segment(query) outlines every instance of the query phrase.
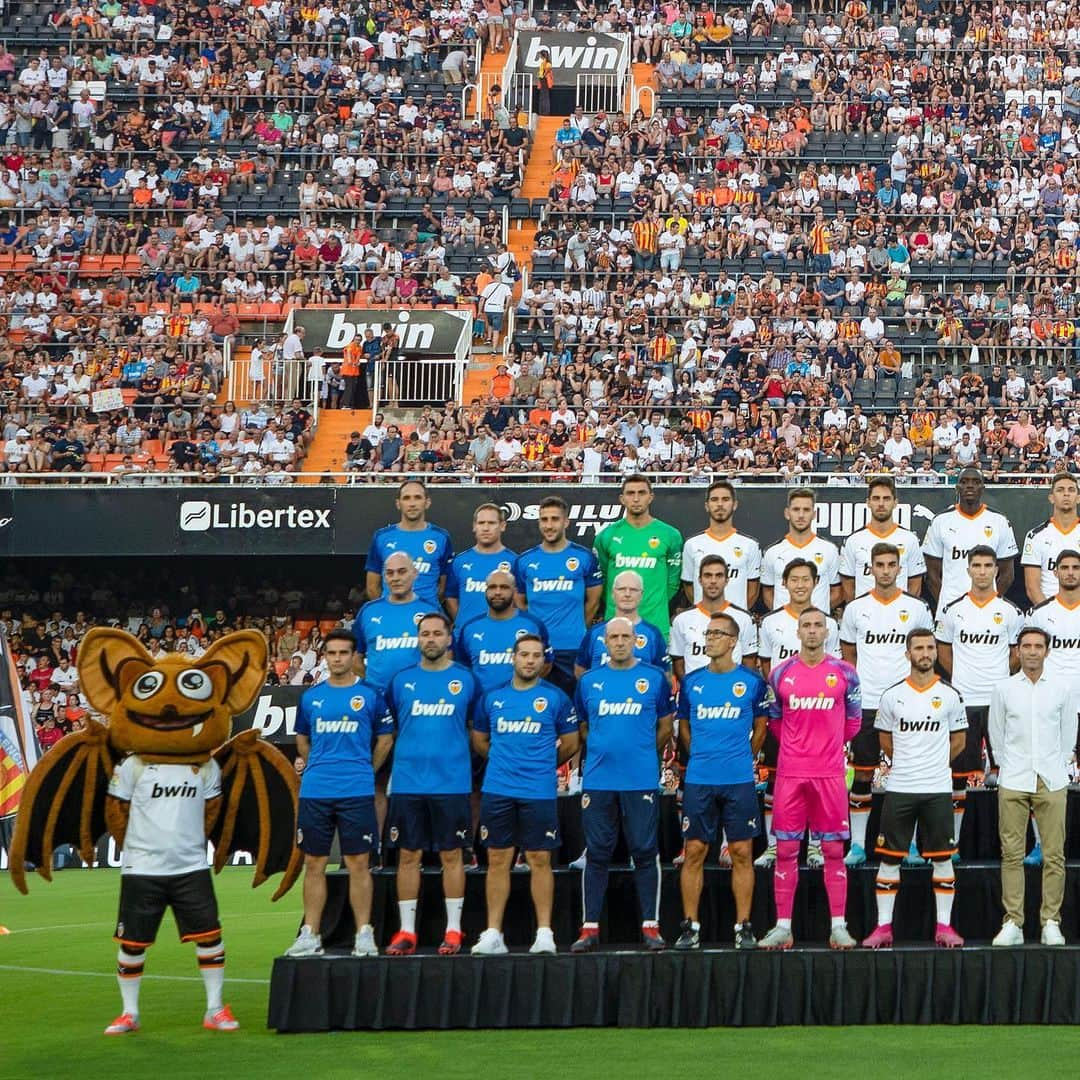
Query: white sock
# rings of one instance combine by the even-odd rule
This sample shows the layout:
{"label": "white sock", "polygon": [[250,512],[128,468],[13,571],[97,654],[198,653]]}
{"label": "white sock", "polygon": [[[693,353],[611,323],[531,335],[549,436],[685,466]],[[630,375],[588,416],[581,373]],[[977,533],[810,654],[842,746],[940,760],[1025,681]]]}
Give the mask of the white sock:
{"label": "white sock", "polygon": [[895,903],[900,877],[900,865],[881,863],[878,868],[876,899],[879,926],[892,924]]}
{"label": "white sock", "polygon": [[916,852],[919,850],[917,841],[918,833],[918,827],[917,823],[914,829],[913,828],[912,838],[909,850]]}
{"label": "white sock", "polygon": [[447,918],[447,931],[461,932],[461,919],[464,901],[464,897],[458,898],[445,897],[445,903]]}
{"label": "white sock", "polygon": [[196,946],[196,952],[207,1000],[207,1011],[214,1014],[223,1008],[224,960],[224,946],[221,942],[212,946]]}
{"label": "white sock", "polygon": [[955,888],[955,874],[951,859],[933,861],[933,879],[936,913],[936,920],[940,925],[950,925]]}
{"label": "white sock", "polygon": [[836,917],[832,917],[831,922],[831,929],[846,928],[846,918],[843,916],[838,916]]}
{"label": "white sock", "polygon": [[783,919],[777,918],[777,928],[790,931],[792,923],[791,919]]}
{"label": "white sock", "polygon": [[954,820],[954,842],[958,847],[964,815],[964,809],[962,804],[959,808],[955,808],[953,812]]}
{"label": "white sock", "polygon": [[399,901],[398,905],[399,909],[400,928],[404,933],[415,934],[415,922],[418,900],[413,900]]}
{"label": "white sock", "polygon": [[771,809],[765,811],[764,816],[765,829],[767,836],[767,846],[775,846],[776,842],[772,827],[773,813]]}
{"label": "white sock", "polygon": [[[141,983],[141,974],[145,956],[129,954],[121,947],[118,952],[118,983],[121,994],[123,1012],[137,1017],[139,1013],[139,995]],[[119,975],[121,970],[138,971],[138,975]]]}
{"label": "white sock", "polygon": [[1030,819],[1034,835],[1034,840],[1035,844],[1041,847],[1041,837],[1038,824],[1033,814]]}
{"label": "white sock", "polygon": [[851,807],[850,815],[851,845],[857,845],[866,851],[866,837],[871,805],[867,802],[864,807],[857,808]]}

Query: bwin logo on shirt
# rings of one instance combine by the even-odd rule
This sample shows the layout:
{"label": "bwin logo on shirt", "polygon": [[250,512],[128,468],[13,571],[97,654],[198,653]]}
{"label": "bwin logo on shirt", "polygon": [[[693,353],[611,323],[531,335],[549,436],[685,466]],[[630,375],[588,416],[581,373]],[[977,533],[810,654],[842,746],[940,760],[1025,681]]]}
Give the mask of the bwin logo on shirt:
{"label": "bwin logo on shirt", "polygon": [[558,578],[558,579],[537,580],[531,583],[532,589],[537,592],[546,592],[569,591],[573,590],[575,586],[575,582],[571,579]]}
{"label": "bwin logo on shirt", "polygon": [[338,720],[326,720],[318,717],[315,726],[315,730],[317,734],[330,734],[334,733],[347,734],[351,734],[356,733],[359,729],[359,723],[345,718]]}
{"label": "bwin logo on shirt", "polygon": [[540,722],[529,719],[521,720],[510,720],[500,717],[496,723],[496,732],[502,734],[521,734],[532,735],[541,734],[542,728]]}
{"label": "bwin logo on shirt", "polygon": [[418,637],[410,635],[401,635],[393,637],[377,637],[375,641],[375,652],[418,647]]}
{"label": "bwin logo on shirt", "polygon": [[657,565],[657,558],[649,556],[626,556],[621,554],[616,554],[615,563],[616,569],[655,569]]}
{"label": "bwin logo on shirt", "polygon": [[721,706],[715,706],[697,705],[695,716],[698,720],[730,720],[739,718],[742,712],[741,708],[729,703]]}
{"label": "bwin logo on shirt", "polygon": [[413,701],[411,711],[411,716],[424,716],[428,717],[443,716],[450,716],[454,714],[456,710],[453,704],[441,700],[436,703],[422,703],[418,701]]}
{"label": "bwin logo on shirt", "polygon": [[624,702],[616,702],[600,701],[598,708],[598,716],[629,716],[640,715],[642,711],[642,703],[628,700]]}
{"label": "bwin logo on shirt", "polygon": [[835,698],[820,693],[814,696],[789,695],[788,702],[789,708],[797,710],[815,710],[826,711],[835,707]]}
{"label": "bwin logo on shirt", "polygon": [[478,663],[485,665],[491,664],[496,665],[508,665],[512,663],[512,650],[508,649],[503,651],[498,651],[481,649],[477,657]]}

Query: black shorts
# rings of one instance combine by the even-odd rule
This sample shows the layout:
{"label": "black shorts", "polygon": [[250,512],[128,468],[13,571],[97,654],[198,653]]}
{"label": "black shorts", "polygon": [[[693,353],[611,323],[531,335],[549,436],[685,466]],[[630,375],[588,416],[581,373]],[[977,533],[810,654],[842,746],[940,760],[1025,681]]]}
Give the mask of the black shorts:
{"label": "black shorts", "polygon": [[335,831],[339,837],[342,855],[366,854],[378,849],[378,827],[373,795],[333,799],[300,797],[297,822],[297,845],[304,853],[314,856],[329,856]]}
{"label": "black shorts", "polygon": [[907,856],[916,826],[918,826],[918,849],[925,858],[936,859],[950,858],[957,850],[951,793],[915,794],[886,792],[883,802],[877,845],[877,852],[884,862],[898,862]]}
{"label": "black shorts", "polygon": [[471,802],[469,794],[453,795],[429,795],[395,794],[390,797],[388,816],[388,842],[390,846],[410,851],[453,851],[471,845],[472,826]]}
{"label": "black shorts", "polygon": [[123,874],[118,915],[114,939],[123,945],[134,947],[148,947],[155,942],[159,926],[167,908],[172,908],[181,941],[199,941],[212,938],[221,933],[216,897],[213,888],[210,870],[206,869],[185,874],[166,876]]}
{"label": "black shorts", "polygon": [[988,738],[988,728],[989,706],[974,706],[968,705],[965,709],[968,722],[965,745],[961,751],[953,760],[952,764],[954,779],[959,782],[953,786],[961,790],[966,786],[967,775],[973,773],[982,774],[984,766],[983,753],[983,740]]}

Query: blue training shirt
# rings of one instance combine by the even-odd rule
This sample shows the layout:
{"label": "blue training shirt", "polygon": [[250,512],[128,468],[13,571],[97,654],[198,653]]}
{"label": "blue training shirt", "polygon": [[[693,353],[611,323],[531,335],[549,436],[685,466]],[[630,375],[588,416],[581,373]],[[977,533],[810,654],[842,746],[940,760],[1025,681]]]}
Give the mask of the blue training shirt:
{"label": "blue training shirt", "polygon": [[394,724],[381,691],[358,677],[351,687],[335,687],[325,682],[307,688],[301,696],[296,715],[295,732],[310,737],[311,751],[301,778],[301,798],[333,799],[370,796],[374,795],[374,774],[372,764],[372,745],[375,737],[394,733]]}
{"label": "blue training shirt", "polygon": [[439,608],[420,599],[401,603],[382,598],[364,605],[353,625],[358,652],[365,657],[365,679],[383,692],[388,688],[394,675],[403,668],[418,663],[420,659],[418,644],[417,626],[420,617]]}
{"label": "blue training shirt", "polygon": [[549,552],[539,545],[521,554],[518,559],[516,574],[518,591],[526,597],[528,610],[547,627],[553,649],[560,652],[578,649],[586,631],[584,612],[587,589],[604,584],[594,552],[574,543],[569,544],[560,552]]}
{"label": "blue training shirt", "polygon": [[506,684],[513,677],[512,650],[518,638],[525,634],[534,634],[540,637],[546,650],[549,644],[547,631],[541,622],[528,612],[517,610],[510,618],[499,620],[486,614],[462,624],[455,629],[454,654],[456,659],[471,669],[484,692]]}
{"label": "blue training shirt", "polygon": [[726,785],[753,782],[755,778],[750,740],[755,718],[767,715],[770,692],[767,684],[760,676],[740,664],[730,672],[717,674],[704,667],[686,675],[681,685],[676,715],[680,721],[689,720],[691,736],[690,758],[685,777],[685,782],[706,785]]}
{"label": "blue training shirt", "polygon": [[534,800],[549,800],[557,797],[557,754],[556,741],[559,736],[577,731],[577,723],[570,700],[561,690],[541,679],[531,690],[516,690],[509,684],[484,694],[477,705],[473,722],[474,730],[490,735],[490,750],[482,789],[484,793]]}
{"label": "blue training shirt", "polygon": [[[439,578],[447,573],[453,556],[453,545],[449,533],[440,526],[428,523],[423,529],[414,531],[402,529],[398,524],[384,526],[374,534],[367,557],[365,570],[381,575],[386,558],[398,552],[405,552],[412,560],[417,572],[414,590],[418,598],[435,608],[439,607]],[[385,582],[383,596],[387,595]]]}
{"label": "blue training shirt", "polygon": [[486,590],[487,576],[496,571],[504,571],[515,574],[518,555],[508,549],[492,553],[481,553],[475,547],[455,556],[449,566],[444,593],[444,597],[458,599],[459,605],[456,621],[461,624],[487,613]]}
{"label": "blue training shirt", "polygon": [[[667,646],[663,634],[658,628],[643,620],[639,620],[635,625],[635,638],[634,655],[645,663],[664,668],[668,666]],[[591,627],[582,642],[574,662],[585,670],[608,663],[609,655],[606,650],[604,633],[607,624],[601,623]]]}
{"label": "blue training shirt", "polygon": [[674,712],[669,680],[661,668],[640,661],[628,669],[614,669],[606,665],[593,667],[579,679],[575,700],[578,722],[588,724],[587,747],[583,785],[585,791],[652,791],[659,785],[659,762],[656,737],[658,719]]}
{"label": "blue training shirt", "polygon": [[397,726],[391,785],[395,794],[428,795],[470,794],[472,788],[471,755],[468,728],[479,687],[473,673],[459,663],[453,663],[445,671],[428,671],[417,665],[400,671],[392,678],[386,700]]}

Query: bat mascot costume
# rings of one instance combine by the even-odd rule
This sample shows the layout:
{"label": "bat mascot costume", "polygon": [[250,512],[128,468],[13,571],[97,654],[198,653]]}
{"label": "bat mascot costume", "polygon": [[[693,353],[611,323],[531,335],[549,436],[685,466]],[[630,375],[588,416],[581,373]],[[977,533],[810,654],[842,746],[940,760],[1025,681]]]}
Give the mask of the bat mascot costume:
{"label": "bat mascot costume", "polygon": [[95,841],[108,830],[123,849],[121,892],[115,938],[119,945],[118,974],[124,1010],[105,1034],[126,1034],[139,1028],[138,997],[146,950],[153,943],[166,908],[171,907],[183,942],[193,942],[208,998],[203,1027],[224,1032],[239,1027],[222,998],[225,956],[215,894],[206,856],[207,838],[215,845],[214,870],[219,871],[234,850],[251,851],[255,858],[254,887],[276,872],[285,872],[273,900],[287,893],[298,875],[302,857],[294,845],[298,779],[286,757],[250,729],[229,740],[233,716],[249,708],[264,683],[268,646],[259,631],[243,630],[218,639],[198,658],[173,653],[155,661],[133,635],[110,628],[94,628],[87,633],[76,654],[81,688],[94,710],[108,717],[107,727],[91,719],[86,729],[66,736],[34,767],[22,795],[10,855],[11,874],[17,889],[26,893],[25,864],[28,860],[49,881],[54,847],[72,843],[86,863],[93,861]]}

